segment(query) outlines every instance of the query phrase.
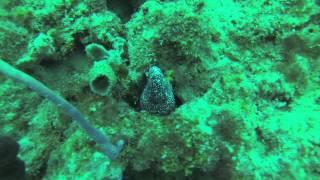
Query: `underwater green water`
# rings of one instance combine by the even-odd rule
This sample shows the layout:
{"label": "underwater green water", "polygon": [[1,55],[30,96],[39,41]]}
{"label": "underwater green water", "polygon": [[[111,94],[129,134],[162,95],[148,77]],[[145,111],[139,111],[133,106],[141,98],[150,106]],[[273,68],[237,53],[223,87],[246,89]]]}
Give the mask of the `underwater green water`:
{"label": "underwater green water", "polygon": [[0,0],[0,180],[70,180],[174,180],[300,179],[319,179],[320,175],[320,1],[315,0],[98,0]]}

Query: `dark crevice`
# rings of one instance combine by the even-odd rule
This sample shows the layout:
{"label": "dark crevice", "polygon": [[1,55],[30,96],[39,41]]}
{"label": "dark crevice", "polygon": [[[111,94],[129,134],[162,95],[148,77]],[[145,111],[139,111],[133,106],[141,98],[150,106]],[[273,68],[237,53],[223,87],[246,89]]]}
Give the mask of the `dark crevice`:
{"label": "dark crevice", "polygon": [[113,42],[111,42],[110,40],[106,42],[100,42],[100,43],[106,50],[110,50],[113,49]]}
{"label": "dark crevice", "polygon": [[178,96],[175,94],[175,100],[176,106],[177,108],[181,106],[183,103],[182,99]]}
{"label": "dark crevice", "polygon": [[208,177],[213,177],[214,179],[225,180],[234,179],[232,178],[232,174],[233,168],[232,161],[229,154],[223,154],[225,155],[220,155],[222,156],[215,165],[214,171],[207,173],[210,174]]}
{"label": "dark crevice", "polygon": [[124,50],[123,48],[124,51],[121,55],[122,59],[123,59],[125,64],[128,66],[130,65],[130,61],[128,49],[128,45],[126,42],[124,45]]}
{"label": "dark crevice", "polygon": [[30,75],[34,75],[35,73],[34,69],[30,68],[26,68],[25,70],[24,68],[24,72]]}
{"label": "dark crevice", "polygon": [[147,0],[107,0],[107,9],[113,12],[121,18],[123,22],[125,22],[129,21],[132,15],[137,11],[141,4],[142,4]]}
{"label": "dark crevice", "polygon": [[85,45],[83,41],[84,38],[88,36],[89,36],[89,34],[87,30],[73,34],[74,42],[74,51],[81,52],[85,52]]}
{"label": "dark crevice", "polygon": [[141,110],[140,107],[140,97],[143,91],[144,87],[146,83],[146,79],[144,77],[144,80],[140,81],[141,83],[131,86],[127,93],[124,97],[124,99],[129,105],[131,107],[137,112]]}
{"label": "dark crevice", "polygon": [[145,170],[139,171],[133,170],[135,169],[130,166],[128,167],[127,167],[123,174],[123,180],[131,180],[148,179],[152,179],[156,180],[158,176],[158,179],[162,176],[158,174],[160,173],[156,171],[152,168],[147,169]]}
{"label": "dark crevice", "polygon": [[123,176],[123,180],[138,180],[142,179],[163,180],[178,180],[176,179],[183,180],[209,180],[214,179],[225,180],[232,179],[231,166],[231,161],[227,158],[221,158],[217,163],[214,169],[210,170],[204,171],[198,168],[196,168],[192,170],[192,174],[188,176],[185,176],[185,175],[182,171],[173,173],[166,173],[157,169],[154,165],[147,169],[141,171],[137,171],[135,170],[130,166],[125,169]]}
{"label": "dark crevice", "polygon": [[69,102],[78,102],[78,98],[74,95],[68,95],[67,97],[66,95],[66,100]]}
{"label": "dark crevice", "polygon": [[254,129],[256,134],[257,138],[258,141],[265,145],[267,152],[269,152],[273,150],[274,149],[279,146],[279,144],[278,140],[271,135],[270,136],[270,132],[268,136],[268,133],[264,133],[260,127],[257,127]]}
{"label": "dark crevice", "polygon": [[82,94],[86,96],[91,94],[91,91],[89,85],[87,85],[81,88]]}
{"label": "dark crevice", "polygon": [[61,64],[61,62],[53,59],[47,58],[43,59],[42,59],[39,64],[40,66],[46,69],[54,69],[60,66]]}

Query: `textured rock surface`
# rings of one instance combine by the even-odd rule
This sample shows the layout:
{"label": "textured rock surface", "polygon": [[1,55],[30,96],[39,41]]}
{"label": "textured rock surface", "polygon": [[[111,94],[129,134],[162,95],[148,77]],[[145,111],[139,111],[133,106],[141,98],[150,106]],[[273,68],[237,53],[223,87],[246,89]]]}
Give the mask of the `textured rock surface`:
{"label": "textured rock surface", "polygon": [[[213,0],[185,0],[165,1],[151,0],[119,1],[85,0],[81,1],[67,0],[40,1],[30,0],[0,0],[0,57],[42,81],[81,110],[97,128],[115,139],[124,139],[126,143],[119,159],[115,162],[108,161],[93,142],[54,106],[23,87],[0,76],[0,133],[7,134],[19,140],[21,158],[25,161],[28,179],[72,179],[76,173],[78,179],[175,179],[240,179],[244,177],[248,179],[317,179],[320,175],[319,167],[320,161],[320,110],[320,51],[319,2],[312,0],[261,0],[253,1]],[[142,94],[154,94],[143,92],[149,79],[145,77],[145,71],[154,64],[163,70],[164,79],[172,84],[176,101],[176,108],[171,113],[160,116],[140,110],[140,99]],[[96,60],[87,56],[85,47],[93,43],[104,49],[93,55],[106,61],[114,73],[114,83],[107,96],[98,96],[90,90],[88,75]],[[160,102],[157,96],[148,95],[146,102]],[[159,108],[143,107],[159,114]],[[172,107],[165,105],[165,112]],[[30,55],[34,59],[22,59]],[[162,102],[168,102],[167,95]]]}

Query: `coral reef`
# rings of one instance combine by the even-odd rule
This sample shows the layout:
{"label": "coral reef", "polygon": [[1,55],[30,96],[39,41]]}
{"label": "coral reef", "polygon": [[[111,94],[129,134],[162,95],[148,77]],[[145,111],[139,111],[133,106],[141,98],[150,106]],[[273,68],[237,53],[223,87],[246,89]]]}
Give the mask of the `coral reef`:
{"label": "coral reef", "polygon": [[43,60],[43,59],[52,57],[54,55],[55,51],[55,47],[54,42],[51,36],[41,33],[28,45],[28,53],[26,54],[16,62],[17,65],[28,64],[32,64],[39,63],[39,61]]}
{"label": "coral reef", "polygon": [[20,146],[19,156],[25,163],[27,179],[72,179],[76,175],[78,179],[200,179],[317,179],[320,175],[320,121],[320,51],[319,0],[259,0],[255,1],[211,0],[106,0],[60,0],[46,1],[24,0],[2,0],[0,4],[0,58],[42,82],[80,110],[100,132],[109,137],[112,143],[122,138],[125,142],[124,147],[117,159],[111,161],[105,157],[98,145],[79,130],[74,122],[45,99],[39,97],[28,89],[0,75],[0,133],[17,139]]}
{"label": "coral reef", "polygon": [[108,138],[98,130],[93,127],[79,110],[63,98],[55,93],[39,81],[35,79],[21,71],[18,70],[6,63],[2,60],[0,60],[0,72],[6,76],[28,87],[40,95],[46,98],[54,104],[61,108],[65,113],[69,116],[100,146],[105,155],[111,159],[115,159],[118,155],[122,148],[124,143],[123,140],[118,141],[118,142],[115,146],[110,142]]}

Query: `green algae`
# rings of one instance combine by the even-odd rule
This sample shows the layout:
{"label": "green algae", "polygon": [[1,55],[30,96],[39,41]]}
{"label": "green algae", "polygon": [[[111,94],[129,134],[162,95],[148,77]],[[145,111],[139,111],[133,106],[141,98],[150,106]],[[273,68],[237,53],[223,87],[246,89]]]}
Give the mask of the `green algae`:
{"label": "green algae", "polygon": [[[93,141],[53,105],[25,88],[1,76],[0,97],[0,133],[18,138],[21,149],[19,156],[25,161],[28,177],[33,179],[219,179],[314,179],[320,176],[320,31],[320,7],[315,0],[248,1],[192,0],[160,1],[156,0],[122,2],[93,0],[43,1],[26,0],[22,1],[0,1],[0,58],[39,79],[76,106],[90,118],[92,124],[115,140],[122,138],[127,142],[117,161],[110,161],[100,151]],[[166,116],[153,115],[140,110],[139,99],[146,81],[143,73],[152,65],[159,65],[172,83],[178,106],[175,111]],[[106,55],[103,60],[109,62],[108,66],[114,73],[114,82],[107,96],[100,96],[91,91],[89,73],[95,62],[86,53],[86,46],[94,43],[103,47]]]}

